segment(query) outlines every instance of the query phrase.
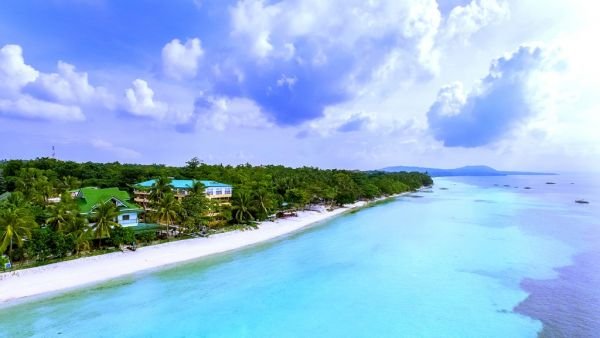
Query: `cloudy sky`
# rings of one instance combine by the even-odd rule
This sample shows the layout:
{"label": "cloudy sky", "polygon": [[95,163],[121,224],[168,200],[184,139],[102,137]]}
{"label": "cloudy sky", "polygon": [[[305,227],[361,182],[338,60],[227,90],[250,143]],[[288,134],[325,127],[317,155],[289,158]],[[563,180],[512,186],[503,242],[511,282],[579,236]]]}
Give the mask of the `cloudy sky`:
{"label": "cloudy sky", "polygon": [[394,165],[451,167],[469,164],[485,164],[505,169],[572,171],[585,167],[600,168],[600,50],[597,41],[600,30],[593,1],[469,0],[195,0],[159,1],[57,0],[6,0],[0,12],[0,158],[31,158],[50,155],[54,145],[58,159],[181,164],[195,155],[207,163],[243,163],[371,169]]}

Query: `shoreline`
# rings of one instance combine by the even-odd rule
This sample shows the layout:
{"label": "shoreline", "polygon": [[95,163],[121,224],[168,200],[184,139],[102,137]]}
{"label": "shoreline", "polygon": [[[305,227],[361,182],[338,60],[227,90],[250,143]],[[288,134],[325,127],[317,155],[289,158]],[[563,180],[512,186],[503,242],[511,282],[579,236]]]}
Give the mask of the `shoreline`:
{"label": "shoreline", "polygon": [[134,252],[117,252],[87,257],[26,269],[0,273],[0,308],[28,298],[66,291],[141,272],[190,261],[255,245],[287,235],[315,224],[384,200],[392,199],[413,192],[407,192],[386,197],[382,197],[369,201],[361,201],[329,211],[299,211],[297,217],[290,217],[273,221],[263,221],[258,225],[258,229],[242,231],[238,230],[214,235],[207,238],[194,238],[142,247]]}

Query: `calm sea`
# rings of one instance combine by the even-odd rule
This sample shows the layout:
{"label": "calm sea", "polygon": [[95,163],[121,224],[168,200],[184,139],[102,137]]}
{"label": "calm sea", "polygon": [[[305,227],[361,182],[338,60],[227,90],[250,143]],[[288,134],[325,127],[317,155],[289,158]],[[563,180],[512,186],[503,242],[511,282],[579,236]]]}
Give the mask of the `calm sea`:
{"label": "calm sea", "polygon": [[[81,290],[0,309],[0,336],[17,337],[401,337],[600,337],[600,182],[591,176],[560,175],[437,179],[434,188],[340,217],[270,243],[158,271],[135,275]],[[575,204],[575,199],[586,199],[592,204]]]}

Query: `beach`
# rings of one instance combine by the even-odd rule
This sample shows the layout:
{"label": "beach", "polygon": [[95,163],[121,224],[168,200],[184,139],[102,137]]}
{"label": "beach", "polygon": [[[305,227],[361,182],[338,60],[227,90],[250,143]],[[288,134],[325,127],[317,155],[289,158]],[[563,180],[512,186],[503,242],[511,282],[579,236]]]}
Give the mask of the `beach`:
{"label": "beach", "polygon": [[256,230],[235,231],[217,234],[206,238],[194,238],[138,248],[135,252],[130,251],[118,252],[55,263],[39,267],[0,273],[0,305],[20,299],[77,288],[87,285],[97,283],[143,271],[201,258],[207,256],[245,247],[271,240],[352,210],[365,206],[370,202],[360,201],[355,203],[329,211],[299,211],[296,217],[289,217],[260,223]]}

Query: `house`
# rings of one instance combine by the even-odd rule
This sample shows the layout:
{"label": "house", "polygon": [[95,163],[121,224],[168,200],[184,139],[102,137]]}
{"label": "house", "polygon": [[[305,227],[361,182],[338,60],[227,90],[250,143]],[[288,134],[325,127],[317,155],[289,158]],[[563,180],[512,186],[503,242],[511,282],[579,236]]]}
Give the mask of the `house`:
{"label": "house", "polygon": [[117,188],[109,188],[85,187],[71,192],[72,196],[77,203],[81,214],[92,217],[94,213],[94,209],[100,205],[107,202],[114,203],[119,210],[119,214],[116,221],[120,224],[125,227],[137,226],[139,223],[138,214],[144,210],[134,203],[131,202],[128,192],[120,190]]}
{"label": "house", "polygon": [[[170,185],[177,199],[180,200],[189,194],[194,184],[198,182],[204,185],[206,197],[212,200],[224,203],[228,203],[232,195],[233,187],[230,185],[215,181],[210,180],[172,179]],[[147,208],[149,201],[150,191],[157,180],[153,179],[135,184],[134,189],[134,201]]]}

